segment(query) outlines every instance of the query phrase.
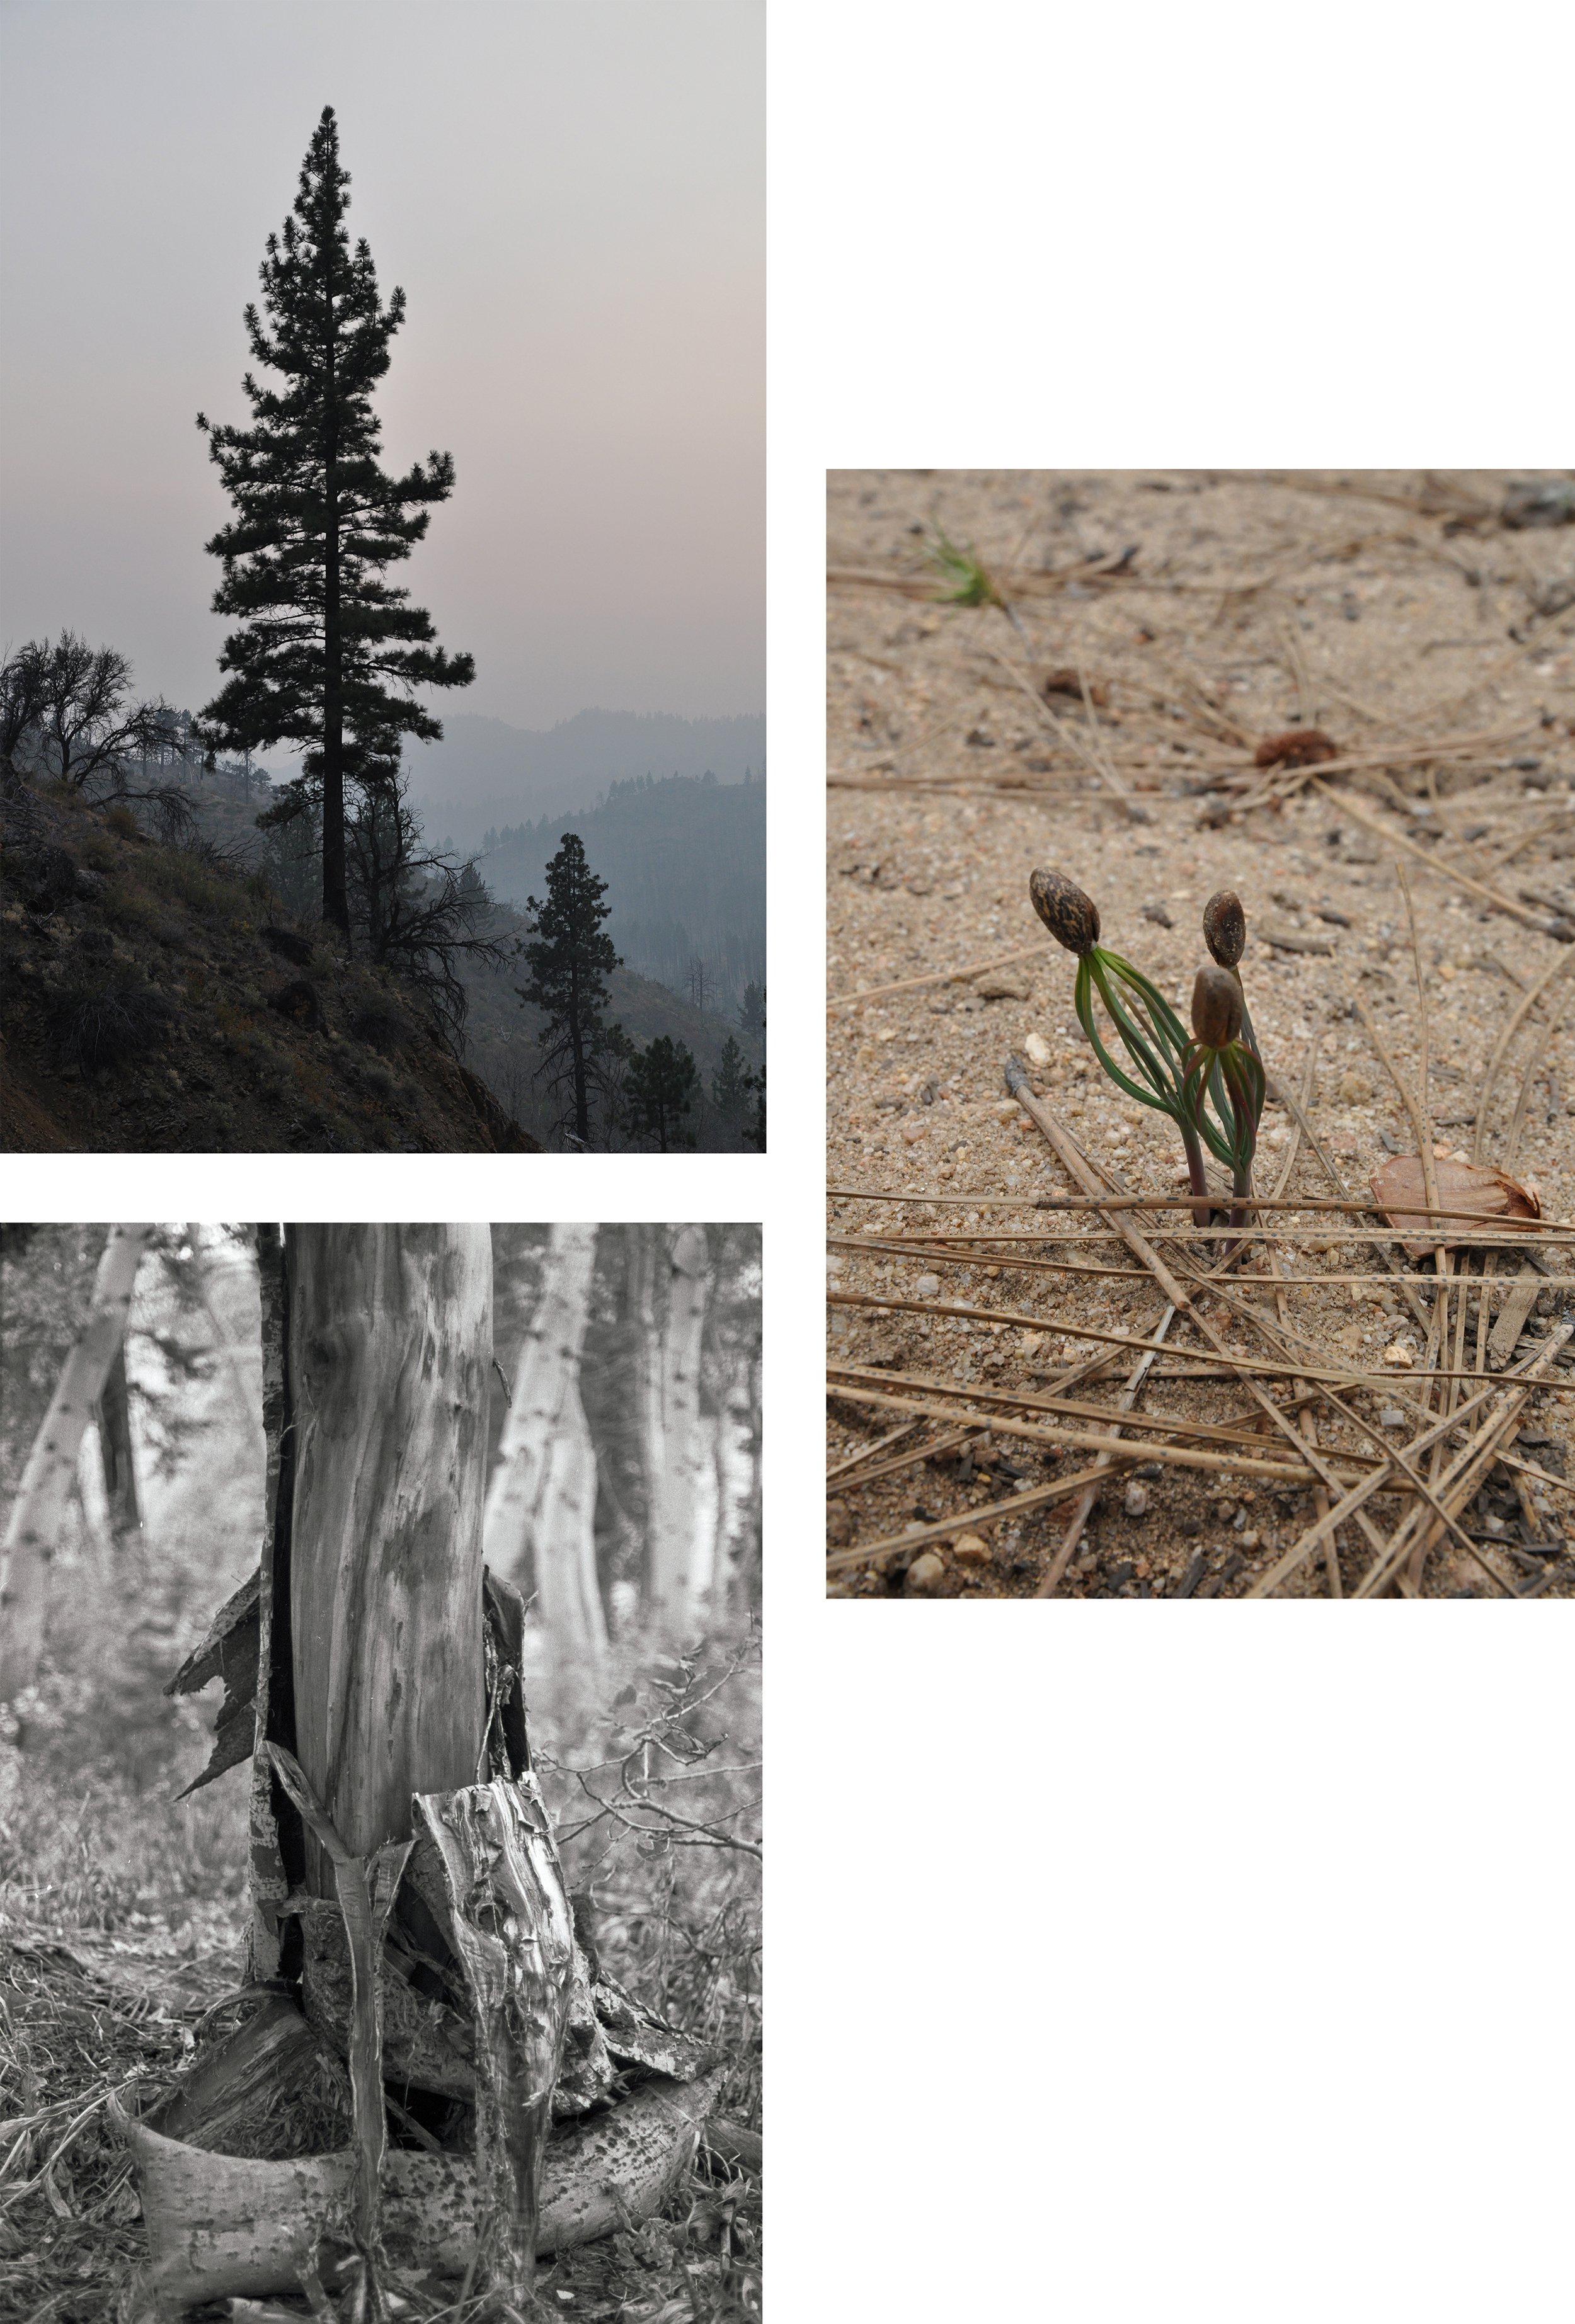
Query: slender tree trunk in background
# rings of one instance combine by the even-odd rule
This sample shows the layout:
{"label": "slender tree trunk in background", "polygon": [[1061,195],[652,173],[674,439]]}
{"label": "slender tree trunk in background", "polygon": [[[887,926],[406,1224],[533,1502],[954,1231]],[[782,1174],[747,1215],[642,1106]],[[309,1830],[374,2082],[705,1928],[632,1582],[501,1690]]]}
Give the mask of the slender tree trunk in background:
{"label": "slender tree trunk in background", "polygon": [[703,1453],[699,1406],[699,1364],[708,1286],[708,1249],[704,1229],[690,1225],[678,1230],[671,1255],[667,1323],[662,1336],[660,1377],[663,1462],[659,1488],[653,1497],[648,1599],[653,1618],[669,1630],[688,1631],[697,1619],[707,1547],[700,1536],[699,1488]]}
{"label": "slender tree trunk in background", "polygon": [[593,1225],[568,1224],[552,1226],[538,1306],[515,1360],[512,1401],[487,1494],[484,1528],[484,1554],[490,1570],[525,1591],[533,1580],[538,1614],[552,1642],[554,1666],[569,1670],[599,1662],[608,1645],[595,1554],[596,1458],[580,1395],[579,1375],[591,1295],[598,1229]]}
{"label": "slender tree trunk in background", "polygon": [[716,1435],[718,1511],[716,1572],[713,1596],[717,1607],[737,1609],[743,1599],[742,1569],[746,1557],[753,1482],[750,1365],[747,1357],[739,1353],[732,1359],[723,1387]]}
{"label": "slender tree trunk in background", "polygon": [[293,1499],[294,1434],[285,1381],[288,1313],[283,1229],[277,1223],[261,1223],[256,1230],[264,1462],[264,1538],[259,1573],[257,1689],[249,1821],[252,1914],[247,1935],[248,1974],[253,1980],[266,1983],[281,1975],[282,1932],[278,1909],[303,1868],[285,1864],[279,1820],[282,1794],[264,1743],[273,1741],[294,1752],[295,1740],[289,1596],[290,1554]]}
{"label": "slender tree trunk in background", "polygon": [[95,1281],[88,1320],[62,1370],[53,1397],[30,1453],[0,1552],[0,1700],[12,1700],[34,1682],[42,1647],[47,1610],[49,1570],[75,1478],[82,1439],[123,1341],[135,1275],[153,1228],[139,1225],[112,1227]]}
{"label": "slender tree trunk in background", "polygon": [[[307,1225],[287,1229],[288,1382],[293,1466],[289,1589],[295,1753],[315,1795],[352,1855],[369,1856],[386,1840],[410,1838],[412,1794],[446,1792],[476,1783],[485,1723],[481,1563],[492,1291],[490,1234],[486,1225]],[[308,1834],[306,1876],[310,1893],[333,1898],[334,1877],[319,1842]]]}
{"label": "slender tree trunk in background", "polygon": [[749,1484],[745,1539],[737,1562],[737,1582],[741,1607],[758,1612],[763,1601],[763,1448],[761,1357],[756,1352],[746,1368],[748,1404],[749,1451]]}
{"label": "slender tree trunk in background", "polygon": [[116,1351],[99,1402],[97,1431],[111,1534],[118,1545],[140,1536],[143,1523],[129,1420],[129,1400],[123,1338]]}
{"label": "slender tree trunk in background", "polygon": [[653,1546],[658,1524],[665,1469],[666,1449],[662,1398],[662,1338],[657,1312],[657,1271],[663,1263],[664,1230],[659,1225],[646,1224],[626,1227],[630,1283],[630,1314],[635,1326],[635,1415],[640,1471],[644,1495],[644,1612],[652,1613]]}

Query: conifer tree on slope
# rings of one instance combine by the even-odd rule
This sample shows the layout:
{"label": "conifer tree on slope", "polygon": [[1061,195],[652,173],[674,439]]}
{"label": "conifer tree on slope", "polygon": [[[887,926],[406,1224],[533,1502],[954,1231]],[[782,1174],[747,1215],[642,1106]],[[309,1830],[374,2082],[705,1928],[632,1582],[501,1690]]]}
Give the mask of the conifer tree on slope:
{"label": "conifer tree on slope", "polygon": [[627,1046],[620,1026],[604,1020],[608,996],[603,979],[622,962],[600,925],[610,914],[604,899],[607,883],[590,870],[580,837],[571,831],[546,867],[547,901],[526,899],[532,919],[531,938],[523,948],[531,982],[518,990],[521,1000],[543,1010],[548,1020],[538,1043],[546,1055],[533,1079],[545,1079],[551,1092],[568,1087],[562,1127],[571,1120],[574,1134],[581,1147],[589,1145],[589,1089],[598,1060],[624,1054]]}
{"label": "conifer tree on slope", "polygon": [[348,933],[345,835],[347,790],[376,797],[394,779],[403,737],[440,740],[441,724],[412,696],[415,686],[466,686],[474,677],[474,659],[437,647],[430,615],[381,577],[384,567],[407,558],[430,524],[430,505],[449,498],[455,480],[452,456],[434,451],[398,478],[379,466],[381,425],[372,410],[372,391],[390,367],[389,342],[405,318],[402,289],[381,305],[371,253],[364,238],[351,250],[345,225],[350,180],[340,165],[336,115],[326,107],[310,142],[292,215],[269,240],[260,275],[266,325],[251,304],[245,318],[255,363],[283,376],[278,390],[244,375],[253,423],[245,429],[199,420],[237,514],[206,546],[224,565],[213,610],[240,617],[219,658],[230,677],[202,715],[208,750],[254,751],[287,742],[306,745],[301,774],[268,818],[275,823],[321,805],[323,918]]}

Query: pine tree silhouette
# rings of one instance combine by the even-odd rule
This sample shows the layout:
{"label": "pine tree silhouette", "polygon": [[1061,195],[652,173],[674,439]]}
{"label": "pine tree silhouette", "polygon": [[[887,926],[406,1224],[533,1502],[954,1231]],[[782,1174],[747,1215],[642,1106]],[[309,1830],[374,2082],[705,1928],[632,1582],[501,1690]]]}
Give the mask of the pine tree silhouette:
{"label": "pine tree silhouette", "polygon": [[647,1136],[655,1136],[660,1152],[694,1148],[694,1135],[681,1128],[681,1118],[690,1112],[691,1100],[699,1084],[694,1056],[686,1045],[662,1035],[635,1055],[630,1065],[625,1088],[625,1101],[636,1122]]}
{"label": "pine tree silhouette", "polygon": [[589,1145],[589,1090],[598,1061],[625,1054],[627,1046],[619,1025],[607,1025],[604,1014],[608,1000],[604,977],[622,964],[610,939],[600,929],[610,910],[603,900],[607,883],[591,872],[579,835],[570,832],[546,868],[547,901],[527,898],[533,936],[523,950],[531,982],[517,990],[523,1001],[543,1010],[549,1019],[539,1039],[545,1056],[533,1079],[545,1080],[551,1092],[568,1086],[568,1103],[560,1127],[572,1119],[575,1136],[582,1146]]}
{"label": "pine tree silhouette", "polygon": [[302,771],[268,816],[277,825],[320,806],[323,918],[348,932],[345,835],[347,789],[375,796],[394,779],[403,737],[440,740],[441,724],[412,696],[412,687],[466,686],[474,677],[473,658],[437,647],[430,615],[381,577],[385,567],[408,558],[455,484],[452,456],[434,451],[398,478],[379,466],[381,425],[372,409],[372,391],[390,368],[389,343],[405,318],[404,292],[396,287],[383,306],[368,244],[347,236],[349,177],[340,165],[335,112],[325,106],[302,167],[292,215],[268,241],[261,272],[263,320],[254,304],[244,314],[255,362],[283,378],[277,390],[244,375],[253,423],[244,429],[198,419],[236,514],[206,546],[224,567],[213,610],[239,617],[219,656],[230,677],[202,714],[207,748],[249,752],[286,742],[305,745]]}

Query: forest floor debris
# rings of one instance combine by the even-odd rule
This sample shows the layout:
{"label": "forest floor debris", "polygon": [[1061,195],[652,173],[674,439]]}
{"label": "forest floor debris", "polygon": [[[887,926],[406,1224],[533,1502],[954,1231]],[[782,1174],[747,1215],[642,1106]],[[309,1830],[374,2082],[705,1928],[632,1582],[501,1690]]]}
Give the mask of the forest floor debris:
{"label": "forest floor debris", "polygon": [[[0,1738],[0,2324],[94,2324],[127,2319],[145,2243],[128,2157],[106,2119],[107,2097],[167,2087],[242,1977],[246,1836],[245,1780],[236,1773],[178,1805],[172,1796],[206,1757],[211,1738],[182,1730],[179,1757],[153,1784],[132,1786],[105,1760],[76,1765],[68,1733],[24,1751]],[[709,1639],[690,1655],[666,1655],[632,1643],[615,1656],[604,1691],[531,1710],[538,1764],[560,1821],[565,1865],[605,1965],[637,1995],[729,2061],[715,2144],[703,2143],[680,2193],[660,2216],[540,2264],[540,2306],[605,2324],[741,2324],[760,2315],[761,2125],[758,1824],[759,1663],[752,1632]],[[663,1780],[629,1785],[624,1755],[682,1735],[671,1773],[686,1773],[676,1803],[690,1831],[662,1824]],[[398,2287],[409,2318],[481,2324],[482,2302],[454,2306],[458,2286],[407,2282]],[[305,2299],[268,2302],[267,2313],[308,2316]],[[232,2313],[225,2302],[190,2312],[195,2324]]]}
{"label": "forest floor debris", "polygon": [[[834,1595],[1034,1596],[1047,1582],[1061,1595],[1575,1595],[1575,1517],[1562,1475],[1570,1411],[1565,1320],[1575,1323],[1575,1086],[1563,965],[1575,958],[1575,670],[1571,531],[1511,528],[1512,480],[1494,476],[846,473],[831,478],[829,684],[829,1588]],[[1270,1079],[1254,1188],[1277,1196],[1228,1268],[1175,1204],[1180,1139],[1103,1077],[1071,1010],[1072,966],[1033,919],[1027,879],[1052,865],[1094,896],[1111,943],[1179,1001],[1205,956],[1199,918],[1211,893],[1237,890],[1248,915],[1242,974]],[[1481,1164],[1525,1186],[1543,1216],[1535,1227],[1503,1219],[1438,1265],[1423,1219],[1376,1213],[1368,1182],[1391,1156],[1417,1156],[1421,1117],[1431,1163]],[[1000,599],[942,605],[925,541],[941,534],[977,555]],[[1116,1401],[1179,1288],[1186,1296],[1126,1415]],[[1116,1426],[1159,1452],[1136,1462],[1079,1443]],[[1147,1194],[1151,1208],[1098,1210],[1089,1189]]]}

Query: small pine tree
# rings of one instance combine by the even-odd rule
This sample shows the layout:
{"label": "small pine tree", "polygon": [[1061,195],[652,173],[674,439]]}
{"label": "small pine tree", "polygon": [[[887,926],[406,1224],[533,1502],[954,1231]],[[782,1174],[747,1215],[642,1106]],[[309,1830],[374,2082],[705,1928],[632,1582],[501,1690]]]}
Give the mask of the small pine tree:
{"label": "small pine tree", "polygon": [[737,1021],[739,1028],[751,1045],[756,1047],[764,1040],[765,993],[763,986],[752,981],[747,983],[738,1010]]}
{"label": "small pine tree", "polygon": [[690,1112],[692,1100],[699,1088],[699,1076],[693,1055],[685,1045],[662,1035],[653,1039],[644,1050],[637,1053],[630,1065],[625,1087],[625,1101],[635,1123],[648,1137],[654,1136],[660,1151],[692,1149],[696,1142],[692,1132],[681,1129],[681,1119]]}
{"label": "small pine tree", "polygon": [[568,1101],[558,1127],[571,1125],[580,1146],[589,1146],[589,1093],[597,1064],[625,1046],[620,1025],[606,1022],[606,976],[622,964],[610,939],[600,930],[610,911],[603,900],[607,883],[590,871],[580,836],[570,832],[547,866],[547,900],[527,898],[532,936],[523,948],[531,982],[517,990],[523,1001],[544,1010],[548,1020],[539,1038],[545,1057],[533,1078],[545,1081],[551,1093],[567,1089]]}
{"label": "small pine tree", "polygon": [[213,610],[240,618],[221,650],[220,667],[232,674],[202,715],[208,750],[251,751],[287,742],[306,746],[301,773],[271,813],[275,825],[314,806],[320,810],[323,918],[348,932],[345,793],[377,788],[407,736],[440,740],[441,724],[412,698],[412,687],[466,686],[475,677],[472,657],[435,647],[431,616],[381,577],[384,567],[408,558],[430,525],[430,506],[449,497],[455,478],[451,455],[434,452],[397,478],[378,464],[381,429],[370,396],[390,366],[389,343],[405,318],[404,293],[396,287],[384,307],[366,241],[351,249],[345,226],[349,177],[340,165],[335,112],[325,107],[301,169],[296,201],[280,235],[269,235],[260,277],[267,328],[252,304],[244,316],[255,363],[283,376],[283,389],[264,388],[249,372],[242,382],[254,415],[247,429],[199,421],[237,515],[206,545],[223,563]]}
{"label": "small pine tree", "polygon": [[764,1050],[765,1031],[765,988],[750,985],[748,994],[758,994],[758,1037],[762,1046],[762,1058],[758,1069],[744,1074],[743,1083],[746,1096],[754,1099],[753,1110],[741,1129],[744,1141],[764,1153],[766,1146],[766,1074]]}
{"label": "small pine tree", "polygon": [[746,1060],[735,1038],[729,1035],[712,1075],[711,1091],[713,1102],[727,1120],[733,1121],[743,1112],[747,1094]]}

